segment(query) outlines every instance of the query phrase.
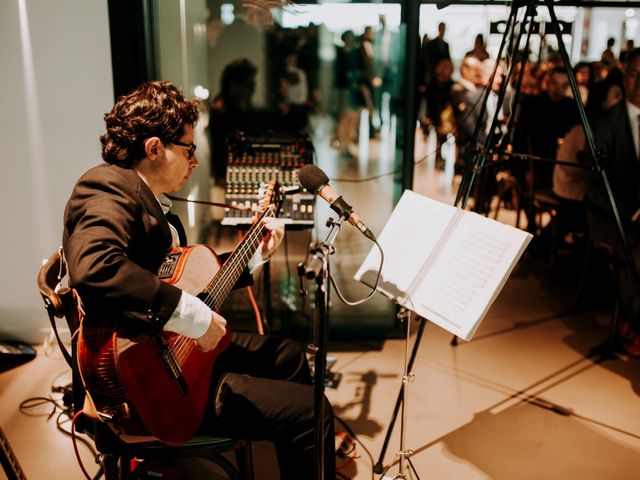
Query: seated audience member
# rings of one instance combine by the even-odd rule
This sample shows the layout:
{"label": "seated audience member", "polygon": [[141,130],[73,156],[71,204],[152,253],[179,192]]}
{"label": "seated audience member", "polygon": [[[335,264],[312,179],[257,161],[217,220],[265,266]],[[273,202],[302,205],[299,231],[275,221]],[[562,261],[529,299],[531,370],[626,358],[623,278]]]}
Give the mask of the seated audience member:
{"label": "seated audience member", "polygon": [[[514,170],[524,190],[532,192],[541,189],[552,189],[553,164],[551,160],[555,159],[559,142],[577,122],[577,108],[573,99],[567,97],[566,93],[569,86],[568,74],[564,68],[554,68],[547,73],[546,90],[536,96],[530,98],[523,102],[514,140],[514,152],[530,154],[548,161],[532,160],[530,169],[528,161],[514,166]],[[532,208],[526,208],[529,213],[528,228],[529,232],[535,232],[536,224]]]}
{"label": "seated audience member", "polygon": [[458,154],[460,159],[464,159],[465,155],[466,149],[473,136],[479,113],[482,95],[477,92],[482,92],[483,79],[482,62],[473,56],[467,56],[463,60],[460,66],[460,79],[452,85],[450,92],[451,103],[453,107],[456,125],[456,141],[458,148]]}
{"label": "seated audience member", "polygon": [[[555,164],[553,174],[553,193],[560,198],[577,202],[582,202],[592,175],[590,169],[576,167],[560,164]],[[606,79],[594,84],[588,101],[585,107],[588,119],[592,120],[600,117],[603,113],[618,104],[623,99],[622,86],[622,78],[618,79],[616,74],[611,74]],[[573,126],[562,140],[559,146],[556,159],[564,162],[583,163],[585,159],[586,139],[583,126],[580,122]]]}
{"label": "seated audience member", "polygon": [[[575,65],[573,69],[577,84],[580,92],[580,96],[583,104],[587,104],[590,89],[593,82],[593,74],[591,64],[586,62],[580,62]],[[572,96],[570,89],[567,96]]]}
{"label": "seated audience member", "polygon": [[451,94],[453,65],[450,59],[440,59],[436,65],[433,78],[427,83],[424,94],[424,100],[426,103],[426,108],[425,115],[420,118],[421,124],[425,127],[431,125],[435,127],[437,132],[440,137],[444,136],[448,133],[453,133],[455,129],[453,114],[453,109],[451,103]]}
{"label": "seated audience member", "polygon": [[[640,109],[640,49],[635,49],[628,53],[623,75],[623,83],[626,100],[618,104],[595,118],[593,124],[594,136],[597,147],[603,150],[604,155],[601,161],[609,181],[636,268],[640,265],[640,220],[639,216],[640,204]],[[637,278],[633,274],[633,267],[626,262],[622,244],[605,186],[600,175],[594,175],[589,185],[586,197],[588,209],[590,233],[594,239],[604,241],[611,245],[621,260],[623,267],[620,273],[618,288],[622,321],[621,337],[625,350],[631,355],[640,356],[640,286]]]}

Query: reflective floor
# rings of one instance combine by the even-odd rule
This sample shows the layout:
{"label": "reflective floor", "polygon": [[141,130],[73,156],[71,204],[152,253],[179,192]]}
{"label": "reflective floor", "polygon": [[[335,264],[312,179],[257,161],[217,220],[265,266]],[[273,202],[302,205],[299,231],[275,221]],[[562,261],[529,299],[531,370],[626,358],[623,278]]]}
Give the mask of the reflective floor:
{"label": "reflective floor", "polygon": [[[471,342],[451,346],[451,334],[427,322],[415,359],[412,383],[408,383],[404,418],[399,415],[382,461],[388,478],[455,479],[636,479],[640,462],[640,361],[622,356],[604,357],[592,353],[592,348],[607,340],[612,299],[608,289],[592,285],[572,313],[565,313],[577,286],[579,261],[569,252],[559,258],[557,271],[551,279],[546,271],[546,251],[527,251]],[[373,478],[372,467],[379,459],[403,376],[406,346],[403,338],[369,340],[363,332],[359,338],[337,338],[330,340],[330,356],[336,361],[331,370],[343,376],[338,388],[326,391],[336,413],[358,437],[354,460],[338,459],[339,471],[346,478],[365,480]],[[51,407],[41,407],[38,417],[18,413],[19,403],[29,397],[50,395],[52,385],[62,385],[67,381],[64,361],[53,347],[46,353],[41,347],[36,360],[0,375],[0,422],[28,478],[82,479],[69,438],[57,431],[54,419],[46,419]],[[320,166],[333,178],[351,175],[373,175],[394,170],[393,161],[380,158],[384,134],[365,143],[369,156],[363,159],[356,142],[346,156],[331,147],[331,125],[318,123],[315,130],[326,133],[316,138]],[[390,181],[386,178],[364,183],[332,182],[374,231],[379,233],[392,209]],[[354,229],[344,227],[332,267],[338,282],[353,299],[367,292],[350,278],[369,249]],[[442,184],[442,172],[431,171],[426,161],[416,165],[416,191],[448,201],[457,184]],[[386,299],[376,296],[375,303],[354,311],[333,297],[332,306],[340,322],[366,323],[366,312],[394,312]],[[277,479],[273,450],[267,443],[254,444],[256,480]],[[86,447],[79,447],[88,471],[93,475],[97,470]],[[291,255],[304,254],[304,242],[290,240]],[[411,452],[400,476],[397,452]],[[513,225],[514,213],[504,209],[498,218]],[[319,206],[318,223],[323,223],[329,209]],[[412,321],[410,351],[420,322]],[[401,449],[400,427],[404,423],[405,441]],[[427,152],[425,145],[416,146],[417,152]],[[322,238],[323,230],[318,226],[317,237]],[[204,478],[200,472],[191,478]]]}

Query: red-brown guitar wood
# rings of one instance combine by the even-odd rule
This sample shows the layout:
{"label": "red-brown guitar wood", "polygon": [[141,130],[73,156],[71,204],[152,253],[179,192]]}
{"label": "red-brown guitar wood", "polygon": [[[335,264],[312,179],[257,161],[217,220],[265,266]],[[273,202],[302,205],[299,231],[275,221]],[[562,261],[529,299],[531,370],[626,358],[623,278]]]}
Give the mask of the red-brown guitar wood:
{"label": "red-brown guitar wood", "polygon": [[[151,437],[169,444],[181,444],[191,438],[198,430],[206,409],[211,375],[216,357],[229,345],[231,336],[229,330],[214,350],[206,353],[199,350],[193,339],[166,331],[157,337],[131,332],[126,321],[116,321],[112,318],[100,318],[94,314],[83,319],[78,340],[78,364],[85,387],[94,403],[99,416],[106,420],[114,431],[130,442],[135,437]],[[220,307],[260,243],[264,227],[258,220],[244,237],[236,249],[222,266],[215,252],[205,245],[196,245],[175,249],[168,256],[159,272],[160,278],[202,299],[214,311]],[[275,215],[279,204],[270,199],[261,216]],[[275,183],[271,187],[271,197],[276,190]]]}

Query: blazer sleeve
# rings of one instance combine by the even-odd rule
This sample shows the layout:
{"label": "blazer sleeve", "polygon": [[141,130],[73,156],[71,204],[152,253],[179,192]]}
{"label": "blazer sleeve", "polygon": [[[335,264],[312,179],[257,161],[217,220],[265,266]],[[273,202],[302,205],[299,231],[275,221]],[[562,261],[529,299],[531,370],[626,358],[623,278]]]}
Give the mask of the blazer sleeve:
{"label": "blazer sleeve", "polygon": [[[628,222],[637,205],[630,193],[634,187],[629,188],[633,178],[636,178],[635,149],[629,128],[626,111],[623,104],[615,107],[593,123],[593,130],[597,148],[602,149],[605,155],[602,161],[602,165],[607,174],[620,216],[624,223]],[[611,215],[611,206],[609,197],[601,175],[595,173],[591,179],[588,191],[588,199],[591,205],[607,216]]]}
{"label": "blazer sleeve", "polygon": [[181,296],[181,290],[160,280],[155,273],[167,250],[166,239],[162,233],[164,218],[151,215],[143,206],[140,200],[140,185],[136,186],[127,175],[110,174],[106,168],[98,174],[96,169],[79,180],[67,205],[65,216],[63,247],[68,266],[70,286],[77,290],[87,311],[116,311],[127,317],[149,322],[161,329],[175,309]]}

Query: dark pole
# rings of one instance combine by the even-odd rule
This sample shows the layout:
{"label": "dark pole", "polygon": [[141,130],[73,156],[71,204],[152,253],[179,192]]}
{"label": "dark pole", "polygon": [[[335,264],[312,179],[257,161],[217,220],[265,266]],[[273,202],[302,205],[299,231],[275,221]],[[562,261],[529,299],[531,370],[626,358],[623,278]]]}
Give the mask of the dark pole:
{"label": "dark pole", "polygon": [[416,98],[417,84],[416,80],[417,74],[417,68],[419,32],[418,28],[420,0],[405,0],[402,5],[402,20],[406,26],[406,35],[405,42],[406,48],[404,90],[404,126],[403,137],[404,141],[402,171],[402,184],[403,190],[413,188],[414,170],[414,155],[415,127],[417,111]]}

